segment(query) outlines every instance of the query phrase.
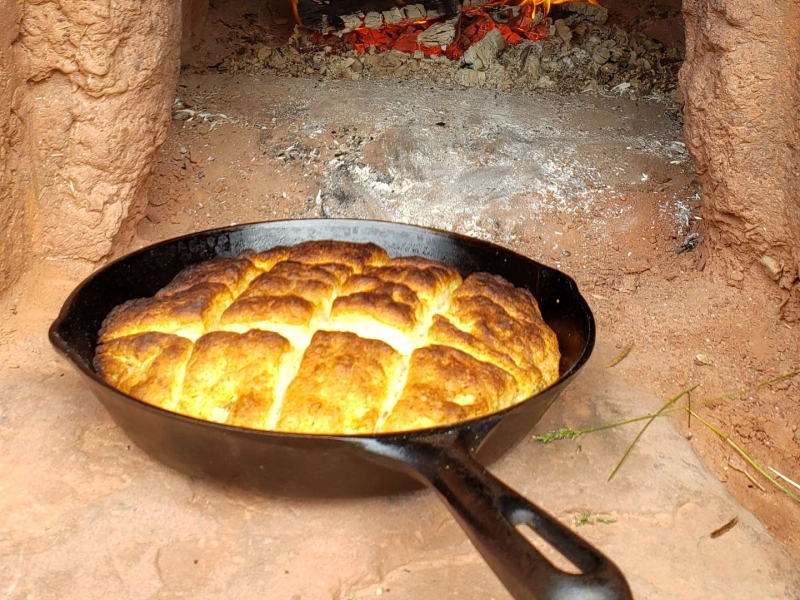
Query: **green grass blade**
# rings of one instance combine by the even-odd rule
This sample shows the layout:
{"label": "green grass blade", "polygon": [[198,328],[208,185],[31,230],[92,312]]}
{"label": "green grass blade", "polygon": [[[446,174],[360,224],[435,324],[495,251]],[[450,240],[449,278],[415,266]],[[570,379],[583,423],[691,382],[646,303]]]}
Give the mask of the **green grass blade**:
{"label": "green grass blade", "polygon": [[611,480],[619,470],[639,440],[655,419],[663,413],[685,395],[689,394],[700,384],[696,384],[686,389],[675,396],[662,406],[660,410],[651,417],[639,432],[633,441],[628,447],[620,460],[617,464],[612,472],[606,481],[611,481]]}
{"label": "green grass blade", "polygon": [[[662,416],[676,411],[685,410],[683,406],[635,417],[618,422],[593,427],[578,429],[562,428],[534,436],[534,439],[543,443],[548,443],[563,439],[575,439],[586,434],[614,428]],[[742,395],[781,381],[800,375],[800,370],[795,370],[776,377],[705,400],[692,403],[693,409],[706,406],[713,403]],[[691,391],[700,386],[697,384],[691,387]]]}

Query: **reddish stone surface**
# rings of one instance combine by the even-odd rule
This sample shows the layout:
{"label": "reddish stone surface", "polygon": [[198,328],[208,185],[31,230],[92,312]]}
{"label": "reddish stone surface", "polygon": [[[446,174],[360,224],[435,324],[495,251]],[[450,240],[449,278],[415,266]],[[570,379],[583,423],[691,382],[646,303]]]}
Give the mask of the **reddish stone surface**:
{"label": "reddish stone surface", "polygon": [[787,298],[784,315],[791,320],[800,319],[800,288],[798,282],[800,261],[800,119],[800,2],[793,0],[778,2],[771,0],[685,0],[683,9],[686,26],[686,60],[681,72],[681,84],[685,100],[685,139],[693,157],[703,189],[703,216],[706,234],[712,245],[728,247],[745,263],[760,263],[770,277],[786,290]]}

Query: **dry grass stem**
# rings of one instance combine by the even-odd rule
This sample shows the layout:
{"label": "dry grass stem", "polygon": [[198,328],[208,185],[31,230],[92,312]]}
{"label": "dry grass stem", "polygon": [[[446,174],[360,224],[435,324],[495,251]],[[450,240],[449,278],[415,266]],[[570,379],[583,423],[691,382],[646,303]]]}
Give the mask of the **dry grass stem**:
{"label": "dry grass stem", "polygon": [[777,476],[793,486],[799,490],[800,490],[800,484],[799,484],[792,480],[787,477],[775,469],[771,467],[768,467],[770,471],[771,471]]}
{"label": "dry grass stem", "polygon": [[699,421],[734,449],[746,462],[767,479],[776,487],[782,491],[796,502],[800,503],[800,496],[785,487],[767,472],[739,446],[732,438],[709,423],[693,412],[692,416]]}
{"label": "dry grass stem", "polygon": [[633,448],[655,419],[666,411],[671,406],[677,402],[681,398],[685,395],[689,394],[700,384],[695,384],[695,385],[682,391],[671,399],[665,404],[661,408],[658,412],[653,415],[642,428],[632,442],[628,447],[620,460],[617,464],[612,472],[609,476],[607,481],[611,481],[611,480],[619,470],[629,455]]}
{"label": "dry grass stem", "polygon": [[623,349],[623,350],[618,356],[604,366],[604,368],[609,368],[613,367],[618,364],[628,356],[634,345],[633,342]]}
{"label": "dry grass stem", "polygon": [[[684,410],[689,414],[689,418],[693,417],[733,448],[740,457],[773,485],[799,504],[800,496],[783,485],[763,468],[738,445],[734,440],[698,415],[695,408],[705,406],[715,402],[747,393],[796,376],[800,374],[800,370],[795,370],[779,376],[695,404],[693,409],[691,402],[691,394],[700,384],[696,384],[682,391],[671,399],[655,413],[638,417],[615,423],[588,428],[578,429],[564,428],[534,436],[536,440],[545,443],[567,438],[574,439],[585,434],[613,428],[644,420],[648,421],[634,439],[608,478],[608,482],[613,478],[629,455],[636,444],[650,425],[656,418],[677,410]],[[776,476],[800,491],[800,485],[770,467]],[[746,470],[739,469],[730,463],[732,468],[743,473],[761,490],[767,492]],[[688,406],[672,407],[682,396],[688,396]]]}
{"label": "dry grass stem", "polygon": [[600,514],[592,515],[589,511],[585,511],[574,516],[574,523],[577,528],[586,525],[592,525],[596,523],[609,524],[617,523],[617,520],[611,517]]}
{"label": "dry grass stem", "polygon": [[749,472],[746,468],[739,468],[729,461],[728,462],[729,466],[734,470],[739,472],[746,476],[753,484],[763,492],[766,492],[766,488],[763,487]]}
{"label": "dry grass stem", "polygon": [[[683,406],[669,408],[662,412],[643,415],[622,421],[593,427],[577,429],[563,428],[533,436],[535,440],[546,443],[564,439],[575,439],[585,434],[606,430],[665,415],[676,411],[685,410]],[[800,375],[800,370],[795,370],[776,377],[730,392],[699,402],[693,403],[693,414],[694,410],[717,402],[742,395],[781,381]],[[700,386],[698,384],[688,388],[692,391]]]}
{"label": "dry grass stem", "polygon": [[692,405],[691,396],[691,392],[687,394],[687,403],[689,410],[689,414],[688,416],[687,427],[690,431],[691,429],[691,413]]}
{"label": "dry grass stem", "polygon": [[738,516],[734,516],[732,519],[722,526],[711,533],[710,536],[713,539],[719,537],[723,535],[735,527],[738,522]]}
{"label": "dry grass stem", "polygon": [[[800,374],[800,369],[796,369],[786,373],[767,380],[720,395],[703,401],[695,405],[697,407],[703,407],[713,403],[742,395],[779,382],[788,379],[792,378]],[[673,410],[682,410],[681,406]]]}

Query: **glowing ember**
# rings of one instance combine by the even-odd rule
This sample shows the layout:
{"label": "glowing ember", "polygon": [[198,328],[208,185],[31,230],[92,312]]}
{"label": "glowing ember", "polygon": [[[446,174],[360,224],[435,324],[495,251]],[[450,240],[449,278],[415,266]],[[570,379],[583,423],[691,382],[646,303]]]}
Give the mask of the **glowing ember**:
{"label": "glowing ember", "polygon": [[[329,46],[340,49],[353,49],[359,52],[366,52],[372,47],[379,53],[391,50],[412,54],[422,52],[424,56],[443,55],[452,60],[460,59],[468,48],[481,40],[493,29],[497,29],[508,45],[515,45],[525,40],[535,41],[547,37],[543,21],[553,5],[569,2],[575,0],[491,0],[484,5],[481,0],[466,0],[459,17],[447,20],[436,12],[426,15],[423,5],[406,6],[402,0],[394,0],[401,6],[381,14],[377,12],[339,17],[342,25],[332,28],[326,25],[322,31],[314,31],[309,41],[313,47]],[[297,0],[292,0],[295,18],[301,23]],[[591,4],[600,6],[596,0],[583,0]],[[394,23],[390,22],[388,15],[394,17]]]}

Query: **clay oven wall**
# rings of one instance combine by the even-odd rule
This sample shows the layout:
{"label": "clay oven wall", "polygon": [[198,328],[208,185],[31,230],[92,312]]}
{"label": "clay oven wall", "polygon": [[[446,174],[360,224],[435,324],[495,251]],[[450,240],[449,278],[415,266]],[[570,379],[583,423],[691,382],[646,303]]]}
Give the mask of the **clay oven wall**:
{"label": "clay oven wall", "polygon": [[[21,0],[0,0],[0,291],[9,286],[19,275],[26,261],[28,243],[25,219],[25,206],[24,191],[25,187],[18,176],[21,162],[20,150],[21,132],[20,122],[13,112],[13,101],[22,83],[22,78],[20,70],[13,59],[13,43],[19,33]],[[15,179],[19,184],[11,186]]]}
{"label": "clay oven wall", "polygon": [[786,317],[799,319],[797,279],[800,266],[800,89],[800,0],[684,0],[687,52],[680,80],[685,99],[685,138],[693,157],[702,187],[702,213],[706,233],[712,248],[723,246],[733,249],[744,264],[760,263],[767,273],[786,290],[792,290],[792,301],[787,304]]}
{"label": "clay oven wall", "polygon": [[[9,158],[5,158],[4,193],[28,198],[24,211],[18,202],[10,202],[11,222],[4,213],[3,227],[18,238],[21,231],[31,234],[29,246],[36,255],[73,258],[97,261],[110,253],[114,238],[125,219],[142,210],[156,151],[165,138],[179,67],[181,4],[159,0],[63,0],[44,2],[37,0],[0,0],[4,13],[0,19],[4,72],[12,72],[14,81],[0,95],[0,127],[13,129],[14,136],[4,135],[4,147],[27,157],[19,172],[9,174]],[[16,245],[3,239],[3,256],[7,271],[16,267]],[[11,105],[14,117],[7,117]],[[25,227],[20,226],[23,211]]]}

